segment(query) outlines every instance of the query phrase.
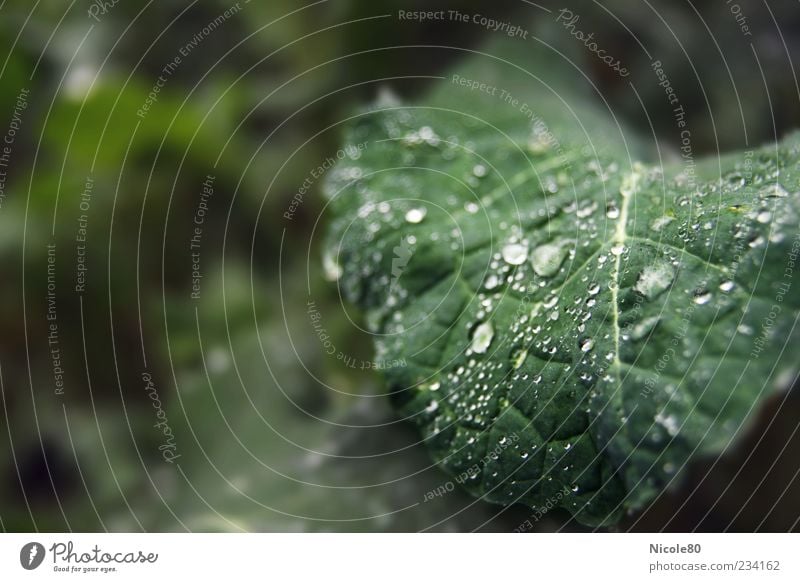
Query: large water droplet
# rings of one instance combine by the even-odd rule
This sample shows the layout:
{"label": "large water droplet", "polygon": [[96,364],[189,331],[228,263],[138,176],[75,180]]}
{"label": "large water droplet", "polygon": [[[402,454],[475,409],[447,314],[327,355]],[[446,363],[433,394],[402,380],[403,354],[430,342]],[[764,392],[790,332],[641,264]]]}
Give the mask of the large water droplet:
{"label": "large water droplet", "polygon": [[760,192],[761,198],[784,198],[788,196],[788,192],[777,182],[770,185],[766,188]]}
{"label": "large water droplet", "polygon": [[501,252],[503,258],[505,262],[511,265],[521,265],[526,261],[528,254],[528,249],[527,245],[516,243],[511,243],[504,246]]}
{"label": "large water droplet", "polygon": [[758,212],[756,219],[759,223],[766,224],[770,222],[772,218],[772,213],[767,209],[763,209]]}
{"label": "large water droplet", "polygon": [[640,274],[634,288],[638,292],[650,300],[654,299],[669,288],[673,281],[675,274],[673,268],[668,264],[664,262],[659,262],[652,265],[647,266]]}
{"label": "large water droplet", "polygon": [[579,343],[579,347],[582,352],[589,352],[594,346],[594,340],[590,338],[584,338]]}
{"label": "large water droplet", "polygon": [[533,268],[536,274],[545,277],[551,277],[557,273],[569,252],[565,242],[561,241],[540,245],[533,251],[531,259]]}
{"label": "large water droplet", "polygon": [[479,324],[474,330],[472,338],[471,350],[475,353],[485,353],[488,349],[494,337],[494,330],[491,322],[486,322]]}

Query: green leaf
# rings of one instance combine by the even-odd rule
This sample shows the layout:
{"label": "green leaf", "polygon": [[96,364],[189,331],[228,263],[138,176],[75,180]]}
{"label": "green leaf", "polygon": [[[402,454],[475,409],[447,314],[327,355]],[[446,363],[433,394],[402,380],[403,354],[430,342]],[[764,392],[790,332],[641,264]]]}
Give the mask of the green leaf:
{"label": "green leaf", "polygon": [[[418,426],[435,460],[475,495],[502,504],[521,502],[535,508],[564,507],[585,525],[612,525],[625,511],[641,508],[678,479],[692,457],[725,452],[764,399],[791,384],[799,367],[789,347],[800,338],[795,324],[800,300],[793,277],[800,243],[800,136],[757,150],[695,163],[689,154],[668,167],[620,126],[612,111],[597,107],[576,82],[568,91],[558,77],[579,75],[539,65],[530,73],[492,54],[482,54],[449,77],[419,106],[386,101],[354,118],[346,135],[351,156],[335,168],[326,187],[334,217],[324,256],[327,271],[347,299],[364,309],[379,360],[404,359],[409,365],[384,371],[397,410]],[[463,78],[487,84],[473,91],[458,81]]]}

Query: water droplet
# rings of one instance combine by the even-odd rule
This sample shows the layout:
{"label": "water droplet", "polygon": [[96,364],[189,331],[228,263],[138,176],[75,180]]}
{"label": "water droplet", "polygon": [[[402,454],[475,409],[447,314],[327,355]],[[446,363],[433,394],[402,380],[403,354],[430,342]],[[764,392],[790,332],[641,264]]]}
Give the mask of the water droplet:
{"label": "water droplet", "polygon": [[611,253],[615,256],[619,256],[623,253],[625,249],[624,245],[620,244],[615,244],[617,245],[612,246],[610,250],[611,250]]}
{"label": "water droplet", "polygon": [[531,261],[535,273],[543,277],[551,277],[557,273],[569,252],[565,242],[561,241],[540,245],[533,251]]}
{"label": "water droplet", "polygon": [[485,353],[488,349],[494,336],[494,330],[491,322],[483,322],[476,327],[473,333],[471,349],[474,353]]}
{"label": "water droplet", "polygon": [[766,188],[760,192],[762,198],[784,198],[789,195],[787,191],[777,182],[770,185]]}
{"label": "water droplet", "polygon": [[472,171],[474,176],[477,177],[481,178],[487,175],[488,170],[487,169],[483,164],[478,164],[474,166]]}
{"label": "water droplet", "polygon": [[772,214],[768,209],[763,209],[757,214],[756,219],[759,223],[766,224],[770,222],[772,218]]}
{"label": "water droplet", "polygon": [[658,232],[665,226],[672,222],[674,218],[670,216],[664,215],[653,220],[650,226],[653,231]]}
{"label": "water droplet", "polygon": [[606,212],[606,216],[611,219],[615,220],[615,219],[619,218],[620,214],[620,210],[618,206],[617,206],[615,202],[610,202],[607,206]]}
{"label": "water droplet", "polygon": [[536,134],[531,137],[528,143],[528,147],[531,152],[536,155],[541,155],[547,152],[550,148],[550,140],[546,134]]}
{"label": "water droplet", "polygon": [[425,412],[429,413],[433,413],[437,410],[439,406],[438,401],[434,400],[432,400],[429,405],[425,408]]}
{"label": "water droplet", "polygon": [[730,185],[735,189],[740,188],[745,185],[746,181],[745,177],[738,173],[735,172],[730,174],[726,177]]}
{"label": "water droplet", "polygon": [[516,243],[511,243],[504,246],[501,252],[505,262],[511,265],[521,265],[526,261],[528,254],[528,249],[527,245]]}
{"label": "water droplet", "polygon": [[487,290],[491,290],[496,288],[499,284],[500,280],[495,274],[490,274],[487,278],[484,285]]}
{"label": "water droplet", "polygon": [[587,291],[590,297],[591,296],[595,296],[599,293],[600,289],[600,285],[596,283],[590,285]]}
{"label": "water droplet", "polygon": [[589,352],[594,346],[594,340],[590,338],[585,338],[580,341],[579,346],[582,352]]}
{"label": "water droplet", "polygon": [[667,432],[670,436],[674,436],[678,434],[679,428],[678,421],[673,415],[665,416],[662,411],[661,413],[657,414],[654,420],[658,424],[665,428]]}
{"label": "water droplet", "polygon": [[342,268],[331,253],[326,252],[323,256],[323,269],[326,280],[331,281],[337,281],[342,276],[343,272]]}
{"label": "water droplet", "polygon": [[428,126],[423,126],[418,132],[420,139],[424,141],[428,144],[432,146],[436,146],[439,144],[440,140],[439,136]]}
{"label": "water droplet", "polygon": [[699,289],[694,291],[693,299],[694,303],[700,305],[704,305],[708,303],[711,299],[712,295],[708,290],[704,289]]}
{"label": "water droplet", "polygon": [[478,212],[479,208],[480,208],[478,204],[474,202],[467,202],[464,207],[467,212],[471,214],[474,214]]}
{"label": "water droplet", "polygon": [[653,300],[669,288],[673,281],[675,274],[673,268],[668,264],[664,262],[660,262],[647,266],[641,273],[633,289],[641,294],[649,300]]}
{"label": "water droplet", "polygon": [[413,208],[407,211],[405,215],[405,220],[410,223],[415,224],[420,223],[425,217],[427,213],[427,209],[424,207],[417,208]]}
{"label": "water droplet", "polygon": [[640,340],[650,333],[651,331],[660,320],[660,316],[652,316],[642,320],[642,321],[636,324],[631,330],[631,338],[635,340]]}
{"label": "water droplet", "polygon": [[729,292],[733,289],[735,285],[733,281],[727,280],[728,281],[724,281],[719,285],[719,289],[724,292]]}
{"label": "water droplet", "polygon": [[524,362],[527,357],[528,353],[526,349],[517,349],[512,355],[512,365],[514,369],[518,369]]}
{"label": "water droplet", "polygon": [[207,357],[209,370],[215,373],[224,373],[230,366],[231,362],[227,352],[220,348],[215,348],[210,351]]}

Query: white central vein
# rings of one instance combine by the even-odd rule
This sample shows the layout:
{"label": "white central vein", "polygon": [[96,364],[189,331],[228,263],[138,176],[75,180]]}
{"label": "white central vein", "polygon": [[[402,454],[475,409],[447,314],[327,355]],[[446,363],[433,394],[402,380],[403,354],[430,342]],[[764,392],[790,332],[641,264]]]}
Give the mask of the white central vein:
{"label": "white central vein", "polygon": [[624,176],[620,188],[620,192],[622,199],[620,213],[612,240],[614,247],[618,247],[618,252],[613,253],[615,261],[612,276],[611,294],[612,300],[612,314],[614,338],[614,364],[619,372],[621,363],[620,355],[620,340],[619,307],[618,300],[622,257],[624,246],[627,240],[627,229],[628,215],[630,202],[637,190],[645,169],[643,165],[637,162],[632,165],[632,171]]}

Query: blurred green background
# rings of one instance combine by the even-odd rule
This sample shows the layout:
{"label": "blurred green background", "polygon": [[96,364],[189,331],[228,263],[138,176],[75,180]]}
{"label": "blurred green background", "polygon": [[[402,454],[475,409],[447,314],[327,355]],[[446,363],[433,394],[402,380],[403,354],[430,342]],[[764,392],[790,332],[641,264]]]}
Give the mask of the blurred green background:
{"label": "blurred green background", "polygon": [[[800,125],[800,102],[793,62],[800,58],[800,14],[795,3],[739,2],[752,34],[746,36],[725,2],[541,2],[554,10],[568,5],[611,53],[623,55],[632,75],[624,80],[587,55],[545,12],[523,1],[458,2],[334,0],[305,4],[282,0],[108,3],[4,0],[0,5],[0,130],[14,129],[0,202],[0,374],[3,412],[0,419],[0,527],[5,531],[470,531],[513,531],[533,513],[525,507],[502,508],[472,499],[456,489],[425,503],[426,494],[449,482],[431,463],[413,429],[397,420],[383,394],[379,374],[330,356],[308,316],[307,300],[313,300],[336,351],[366,362],[372,357],[371,339],[341,305],[336,287],[324,278],[319,241],[326,217],[316,178],[289,221],[284,216],[300,186],[339,146],[342,119],[388,94],[411,101],[459,59],[494,35],[473,24],[399,22],[396,10],[452,8],[524,24],[579,61],[619,116],[675,156],[681,139],[651,68],[652,59],[662,60],[686,109],[697,156],[769,142]],[[682,490],[666,495],[645,516],[634,516],[619,529],[786,530],[799,513],[797,407],[765,411],[763,427],[731,457],[699,466]],[[536,530],[578,529],[564,513],[551,512],[534,525]],[[193,270],[201,273],[199,298],[193,298]],[[56,387],[55,366],[65,384]]]}

